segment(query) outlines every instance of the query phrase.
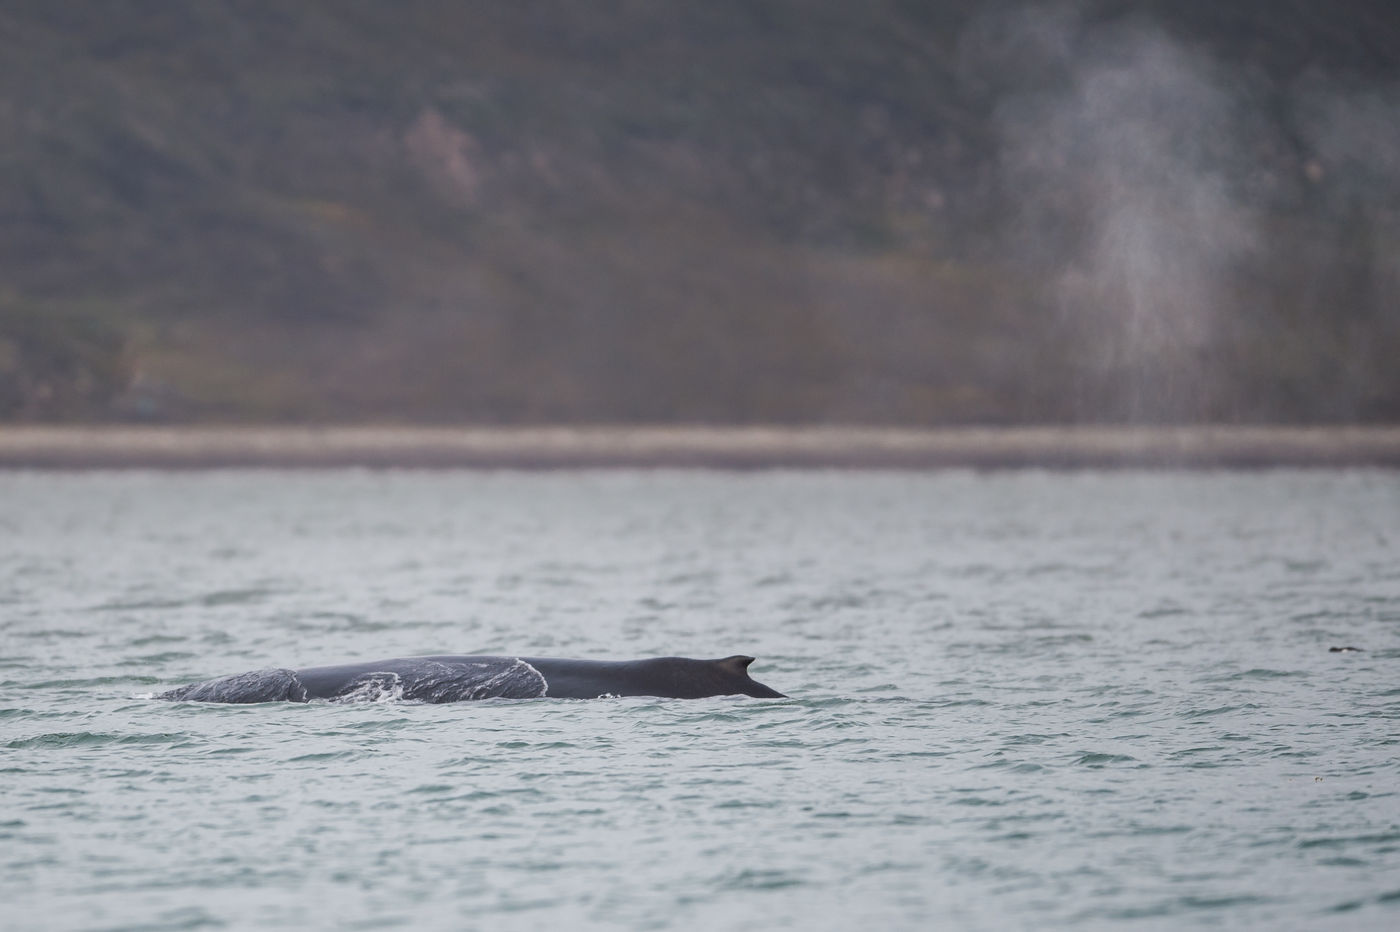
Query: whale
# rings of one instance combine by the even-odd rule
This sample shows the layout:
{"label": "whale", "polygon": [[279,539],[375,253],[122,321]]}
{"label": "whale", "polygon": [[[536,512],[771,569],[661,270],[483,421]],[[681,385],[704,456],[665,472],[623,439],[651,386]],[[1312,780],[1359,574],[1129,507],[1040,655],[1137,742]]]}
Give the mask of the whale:
{"label": "whale", "polygon": [[272,668],[225,676],[177,687],[154,697],[162,700],[224,703],[305,702],[316,700],[339,702],[400,700],[439,703],[492,699],[647,697],[690,699],[725,696],[787,698],[782,694],[752,679],[747,670],[755,658],[739,655],[714,660],[668,657],[623,661],[581,660],[485,655],[430,655],[296,669]]}

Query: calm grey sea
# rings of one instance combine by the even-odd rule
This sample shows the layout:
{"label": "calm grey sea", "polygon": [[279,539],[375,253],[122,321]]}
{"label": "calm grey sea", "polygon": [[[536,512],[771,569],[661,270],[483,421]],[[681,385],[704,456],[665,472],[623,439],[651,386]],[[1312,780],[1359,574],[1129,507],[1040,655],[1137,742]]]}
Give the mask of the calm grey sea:
{"label": "calm grey sea", "polygon": [[[7,929],[242,928],[1004,929],[1228,927],[1394,929],[1400,920],[1400,472],[1145,473],[573,472],[541,473],[287,472],[0,474],[0,925]],[[215,706],[145,698],[176,683],[267,666],[300,666],[431,652],[517,653],[586,658],[755,655],[754,676],[792,699],[516,701]]]}

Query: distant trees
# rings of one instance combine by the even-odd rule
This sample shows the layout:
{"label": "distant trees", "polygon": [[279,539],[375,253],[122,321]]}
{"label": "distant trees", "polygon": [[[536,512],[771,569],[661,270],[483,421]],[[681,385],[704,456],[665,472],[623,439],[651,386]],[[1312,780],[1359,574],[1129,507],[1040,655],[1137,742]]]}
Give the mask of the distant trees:
{"label": "distant trees", "polygon": [[68,312],[48,311],[0,299],[0,418],[20,420],[53,420],[102,418],[109,415],[113,402],[125,389],[131,376],[125,340],[119,330],[92,317]]}
{"label": "distant trees", "polygon": [[404,3],[71,4],[6,0],[0,21],[0,419],[375,420],[488,423],[638,421],[955,424],[1032,422],[1400,420],[1400,4],[1387,0],[1186,4],[1164,0],[853,2],[846,0],[712,0],[706,4]]}

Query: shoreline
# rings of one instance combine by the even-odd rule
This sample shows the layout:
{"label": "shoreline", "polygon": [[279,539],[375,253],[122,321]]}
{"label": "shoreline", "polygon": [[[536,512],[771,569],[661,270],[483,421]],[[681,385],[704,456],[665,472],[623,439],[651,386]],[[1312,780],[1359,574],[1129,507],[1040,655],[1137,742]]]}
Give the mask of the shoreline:
{"label": "shoreline", "polygon": [[1205,426],[1171,427],[1036,426],[984,428],[617,426],[560,427],[238,426],[66,426],[1,425],[0,469],[427,468],[431,469],[704,468],[727,469],[796,468],[905,469],[968,468],[1048,468],[1052,469],[1350,467],[1400,468],[1400,426],[1350,427]]}

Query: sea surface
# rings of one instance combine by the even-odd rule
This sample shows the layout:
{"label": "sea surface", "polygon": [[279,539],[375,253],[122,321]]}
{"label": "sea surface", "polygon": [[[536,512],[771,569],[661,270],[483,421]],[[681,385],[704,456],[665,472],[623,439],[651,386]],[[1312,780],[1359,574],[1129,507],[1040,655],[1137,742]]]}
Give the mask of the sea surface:
{"label": "sea surface", "polygon": [[[522,929],[1400,929],[1400,472],[428,472],[325,471],[0,473],[0,927],[7,929],[357,928]],[[756,656],[751,674],[792,698],[499,700],[440,705],[399,702],[221,705],[157,701],[152,694],[191,681],[240,671],[445,652],[600,658]]]}

